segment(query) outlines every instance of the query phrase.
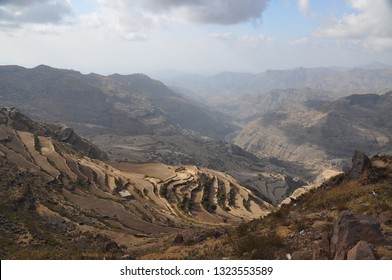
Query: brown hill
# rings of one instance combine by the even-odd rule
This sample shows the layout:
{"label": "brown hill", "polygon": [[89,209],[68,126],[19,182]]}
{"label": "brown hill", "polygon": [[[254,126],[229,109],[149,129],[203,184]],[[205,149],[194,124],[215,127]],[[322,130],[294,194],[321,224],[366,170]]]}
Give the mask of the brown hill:
{"label": "brown hill", "polygon": [[234,131],[235,127],[226,121],[225,116],[205,106],[190,100],[174,92],[158,81],[153,80],[143,74],[102,76],[96,74],[84,75],[77,71],[56,69],[43,65],[31,69],[15,66],[0,66],[0,103],[4,106],[16,107],[27,114],[41,121],[65,123],[75,128],[77,132],[85,135],[89,133],[96,135],[103,133],[113,133],[121,135],[137,135],[148,134],[167,135],[180,134],[189,129],[214,138],[223,139],[225,135]]}
{"label": "brown hill", "polygon": [[[1,245],[0,255],[2,259],[69,258],[118,258],[129,253],[133,256],[142,252],[154,251],[161,246],[177,232],[191,232],[196,233],[219,228],[225,228],[238,222],[265,215],[271,210],[272,206],[241,185],[231,176],[221,172],[194,166],[170,166],[162,164],[152,164],[112,163],[90,158],[82,153],[88,142],[76,135],[71,136],[79,141],[68,142],[69,138],[58,132],[58,127],[34,122],[12,109],[2,108],[0,112],[0,201],[1,213],[0,217]],[[91,143],[85,154],[91,153],[95,147]],[[95,150],[94,154],[104,155]]]}

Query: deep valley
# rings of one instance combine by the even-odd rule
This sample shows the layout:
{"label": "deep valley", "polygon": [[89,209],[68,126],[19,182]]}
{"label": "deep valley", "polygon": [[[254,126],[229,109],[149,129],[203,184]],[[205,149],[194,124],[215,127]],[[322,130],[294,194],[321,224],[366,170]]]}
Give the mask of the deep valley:
{"label": "deep valley", "polygon": [[[261,259],[330,259],[365,258],[356,251],[367,249],[367,258],[392,259],[391,212],[392,90],[390,69],[354,69],[343,71],[316,68],[273,71],[257,74],[224,73],[209,77],[173,77],[164,83],[142,74],[106,76],[53,68],[42,65],[30,69],[17,66],[0,66],[0,248],[1,259]],[[373,233],[348,240],[340,240],[338,221],[347,219],[359,224],[357,231],[362,232],[362,221],[371,221]]]}

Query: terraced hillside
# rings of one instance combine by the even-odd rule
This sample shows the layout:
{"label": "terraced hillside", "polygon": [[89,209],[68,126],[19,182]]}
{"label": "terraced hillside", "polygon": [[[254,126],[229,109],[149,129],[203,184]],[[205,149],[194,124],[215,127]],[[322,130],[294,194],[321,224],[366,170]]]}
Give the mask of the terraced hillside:
{"label": "terraced hillside", "polygon": [[[277,165],[246,152],[240,148],[222,141],[231,138],[238,127],[229,116],[198,102],[193,101],[173,91],[160,82],[142,74],[105,76],[94,74],[85,75],[73,70],[56,69],[43,65],[31,69],[15,66],[0,66],[0,105],[19,108],[26,115],[42,122],[59,123],[66,124],[98,146],[113,160],[125,160],[135,162],[161,162],[167,164],[196,165],[230,174],[242,185],[258,193],[264,200],[276,205],[293,192],[296,188],[314,180],[317,175],[312,171],[294,164]],[[107,155],[94,153],[93,144],[74,143],[80,138],[74,138],[76,134],[68,127],[50,127],[45,125],[46,134],[41,135],[53,137],[61,141],[66,138],[68,143],[90,153],[78,152],[93,158],[105,159]],[[271,183],[266,177],[259,174],[283,174],[277,182],[275,177]],[[29,121],[23,120],[22,127],[14,129],[32,132],[26,125]]]}
{"label": "terraced hillside", "polygon": [[[388,155],[376,155],[370,158],[361,152],[356,150],[352,159],[352,166],[349,170],[334,177],[317,188],[313,189],[285,204],[265,217],[241,224],[233,230],[215,239],[207,239],[202,242],[188,246],[181,245],[174,248],[166,249],[158,255],[151,253],[143,258],[213,259],[229,258],[234,259],[283,259],[306,260],[392,260],[392,157]],[[182,239],[187,240],[186,234]]]}
{"label": "terraced hillside", "polygon": [[[44,125],[29,120],[30,131],[17,130],[15,127],[22,127],[21,118],[15,120],[15,110],[3,108],[0,111],[0,128],[1,194],[2,220],[1,229],[5,235],[0,239],[4,246],[0,254],[4,258],[91,258],[100,257],[111,250],[102,251],[102,242],[114,241],[116,252],[125,252],[138,248],[148,249],[163,241],[161,236],[193,228],[215,228],[266,215],[273,207],[241,185],[229,175],[208,169],[191,166],[170,166],[162,164],[137,164],[122,162],[111,163],[91,158],[74,150],[74,145],[49,137]],[[79,252],[68,255],[64,250],[70,246]],[[48,242],[55,244],[54,252],[46,251]],[[48,253],[41,256],[33,254],[35,250]],[[79,248],[77,244],[82,240],[86,247]],[[89,238],[96,240],[90,245],[86,245]],[[34,131],[33,126],[42,128]]]}

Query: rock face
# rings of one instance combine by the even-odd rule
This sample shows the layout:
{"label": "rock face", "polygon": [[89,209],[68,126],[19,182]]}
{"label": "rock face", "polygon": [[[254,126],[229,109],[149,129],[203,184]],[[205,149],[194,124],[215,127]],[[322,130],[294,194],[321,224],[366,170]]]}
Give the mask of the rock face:
{"label": "rock face", "polygon": [[99,148],[74,132],[72,128],[65,126],[59,126],[57,127],[52,125],[54,132],[54,137],[58,140],[62,142],[67,143],[71,145],[75,151],[83,155],[86,155],[91,158],[107,160],[108,158],[107,154],[99,149]]}
{"label": "rock face", "polygon": [[351,249],[348,251],[347,256],[347,260],[375,260],[375,257],[369,245],[366,241],[361,240]]}
{"label": "rock face", "polygon": [[312,259],[315,260],[328,260],[330,257],[330,236],[329,232],[323,232],[323,233],[321,237],[321,242],[318,243],[313,249],[313,255]]}
{"label": "rock face", "polygon": [[352,167],[348,172],[348,178],[351,180],[355,180],[360,178],[361,174],[370,167],[371,163],[370,159],[366,156],[363,152],[356,150],[352,158]]}
{"label": "rock face", "polygon": [[[47,124],[36,122],[27,117],[17,110],[18,109],[12,108],[0,107],[0,124],[3,124],[17,130],[29,132],[37,136],[51,137],[63,143],[68,144],[71,149],[75,152],[95,159],[106,160],[108,159],[107,154],[101,150],[95,145],[84,138],[75,133],[73,129],[63,125],[59,125]],[[8,136],[2,132],[0,134],[0,141],[8,140]]]}
{"label": "rock face", "polygon": [[[331,240],[331,257],[336,260],[346,259],[348,250],[362,240],[373,244],[377,244],[383,242],[383,237],[381,231],[379,222],[371,216],[367,216],[349,211],[343,211],[340,215],[333,228]],[[355,253],[351,253],[352,256]]]}

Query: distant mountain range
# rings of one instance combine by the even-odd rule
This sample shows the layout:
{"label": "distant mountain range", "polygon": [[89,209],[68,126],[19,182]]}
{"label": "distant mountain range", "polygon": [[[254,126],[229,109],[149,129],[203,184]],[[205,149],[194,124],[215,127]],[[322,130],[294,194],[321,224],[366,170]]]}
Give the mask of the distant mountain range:
{"label": "distant mountain range", "polygon": [[319,163],[325,166],[334,162],[350,157],[354,150],[361,150],[369,154],[392,152],[392,91],[382,95],[372,94],[352,95],[333,101],[323,101],[302,103],[302,107],[297,106],[293,108],[285,107],[278,107],[274,110],[266,111],[262,114],[253,116],[244,126],[242,130],[233,141],[246,150],[262,157],[268,156],[290,161],[303,163],[309,166],[315,166]]}
{"label": "distant mountain range", "polygon": [[210,76],[193,76],[174,73],[170,76],[162,77],[164,82],[186,95],[209,104],[233,118],[241,128],[240,132],[229,138],[234,143],[247,151],[261,157],[270,157],[302,164],[320,171],[326,168],[341,168],[341,164],[350,157],[354,150],[358,149],[370,154],[381,152],[391,152],[390,115],[390,93],[384,94],[392,89],[392,66],[375,62],[353,68],[338,68],[334,67],[316,68],[298,68],[286,70],[270,70],[257,74],[225,72]]}
{"label": "distant mountain range", "polygon": [[210,76],[184,75],[186,74],[170,75],[165,75],[161,72],[156,74],[154,78],[160,79],[168,85],[181,89],[185,89],[183,92],[189,96],[203,100],[217,106],[229,99],[245,95],[249,95],[260,94],[273,89],[310,88],[316,90],[320,90],[338,93],[342,96],[357,93],[385,92],[386,89],[392,89],[392,67],[390,66],[378,63],[373,63],[359,67],[346,69],[338,68],[305,68],[301,67],[287,70],[268,70],[262,73],[255,74],[245,73],[225,72]]}

